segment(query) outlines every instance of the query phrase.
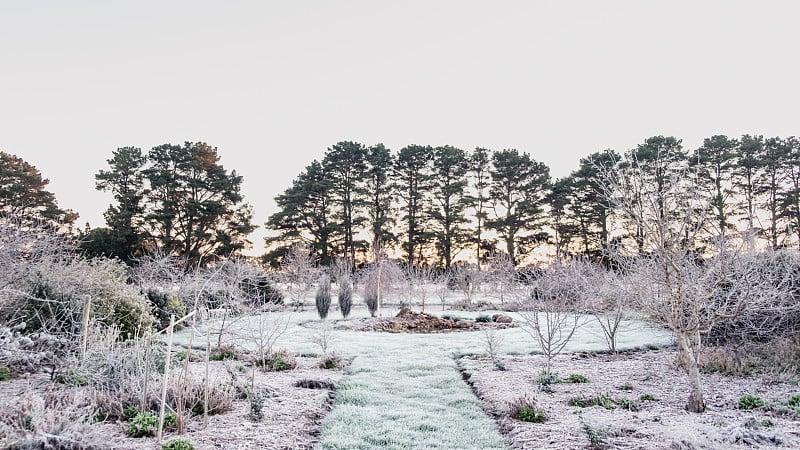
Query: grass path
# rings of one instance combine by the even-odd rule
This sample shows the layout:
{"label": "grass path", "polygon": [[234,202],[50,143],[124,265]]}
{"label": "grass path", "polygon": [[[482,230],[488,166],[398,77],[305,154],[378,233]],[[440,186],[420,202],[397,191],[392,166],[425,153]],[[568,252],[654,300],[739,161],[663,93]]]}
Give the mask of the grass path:
{"label": "grass path", "polygon": [[[323,421],[320,447],[324,449],[483,449],[506,448],[494,421],[485,414],[471,389],[462,379],[454,359],[456,355],[483,353],[485,349],[483,333],[469,332],[431,334],[401,334],[366,332],[337,329],[333,334],[332,348],[350,361],[344,378],[339,381],[333,409]],[[289,317],[289,326],[276,343],[276,348],[285,348],[296,354],[320,355],[320,349],[313,339],[321,324],[314,310],[297,313],[280,313]],[[669,332],[635,320],[627,323],[619,337],[618,349],[636,348],[645,345],[669,345],[672,338]],[[601,330],[591,323],[578,330],[564,351],[603,351],[605,347]],[[519,327],[497,332],[503,339],[501,354],[526,354],[536,349],[529,336]],[[257,316],[237,321],[238,337],[254,334],[257,329]],[[176,333],[175,340],[180,345],[188,345],[188,331]],[[237,345],[253,350],[252,341],[243,337],[237,340]],[[456,315],[469,318],[493,312],[460,312]],[[369,317],[365,309],[354,309],[354,319]],[[384,316],[392,316],[397,312],[389,310]]]}
{"label": "grass path", "polygon": [[348,375],[339,383],[333,409],[323,421],[321,443],[322,449],[435,449],[498,449],[506,447],[494,421],[482,411],[479,401],[462,379],[450,352],[435,345],[426,345],[413,339],[405,339],[409,335],[396,335],[395,340],[370,347],[367,342],[364,352],[354,357],[348,369]]}

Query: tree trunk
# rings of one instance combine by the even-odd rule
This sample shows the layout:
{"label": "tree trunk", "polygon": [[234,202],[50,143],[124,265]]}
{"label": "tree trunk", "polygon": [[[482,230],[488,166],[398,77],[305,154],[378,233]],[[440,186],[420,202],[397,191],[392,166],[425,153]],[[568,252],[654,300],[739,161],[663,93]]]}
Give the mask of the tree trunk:
{"label": "tree trunk", "polygon": [[701,413],[705,411],[706,406],[704,402],[699,368],[697,347],[696,343],[692,342],[692,337],[688,335],[679,335],[678,338],[680,360],[685,366],[687,372],[690,388],[690,392],[686,409],[690,412]]}

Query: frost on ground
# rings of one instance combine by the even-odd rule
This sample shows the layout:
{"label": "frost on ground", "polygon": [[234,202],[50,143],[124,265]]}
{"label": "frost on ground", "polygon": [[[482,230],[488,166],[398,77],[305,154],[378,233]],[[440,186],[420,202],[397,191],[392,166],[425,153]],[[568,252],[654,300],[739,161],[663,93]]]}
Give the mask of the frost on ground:
{"label": "frost on ground", "polygon": [[[788,408],[788,399],[800,392],[796,384],[777,382],[763,377],[741,378],[711,374],[703,376],[708,411],[702,414],[687,413],[684,408],[688,395],[686,376],[676,365],[676,354],[672,349],[611,355],[572,354],[555,357],[552,370],[564,381],[544,387],[538,382],[546,360],[541,356],[513,356],[501,358],[507,370],[499,372],[486,357],[464,357],[458,363],[467,375],[477,395],[482,399],[485,409],[496,417],[508,444],[513,448],[565,448],[681,449],[800,448],[800,409]],[[522,422],[507,416],[508,404],[525,395],[533,396],[548,416],[548,420],[540,424]],[[749,410],[738,409],[739,399],[746,394],[760,396],[768,407]],[[571,374],[580,374],[589,379],[587,383],[565,383]],[[592,399],[599,399],[600,406],[588,406]],[[583,402],[587,407],[573,406]]]}
{"label": "frost on ground", "polygon": [[420,448],[461,449],[487,449],[506,448],[495,424],[482,410],[479,402],[459,375],[455,362],[444,349],[428,346],[407,346],[399,335],[392,346],[369,347],[351,363],[348,376],[342,380],[337,390],[334,407],[323,423],[322,449],[399,449]]}
{"label": "frost on ground", "polygon": [[[297,381],[307,379],[335,382],[342,376],[340,371],[318,369],[318,358],[298,358],[298,367],[292,370],[266,373],[257,369],[255,373],[255,389],[264,398],[263,419],[257,422],[250,419],[250,404],[245,398],[234,402],[232,410],[222,414],[209,416],[208,426],[203,426],[202,417],[193,418],[185,435],[197,449],[311,449],[319,440],[320,420],[329,408],[329,391],[324,389],[310,389],[294,386]],[[161,449],[154,438],[131,438],[126,435],[127,422],[94,424],[90,426],[95,436],[94,441],[103,443],[97,448],[126,450],[131,449]],[[0,383],[0,406],[9,404],[17,397],[30,391],[44,393],[52,386],[48,378],[38,374],[30,380],[20,379]],[[248,383],[253,372],[237,361],[211,362],[209,379],[216,383],[226,383],[232,380],[226,369],[225,364],[238,374],[239,381]],[[204,371],[201,363],[193,363],[193,373]],[[174,437],[176,433],[165,433],[165,440]],[[4,440],[0,440],[3,445],[7,444]]]}

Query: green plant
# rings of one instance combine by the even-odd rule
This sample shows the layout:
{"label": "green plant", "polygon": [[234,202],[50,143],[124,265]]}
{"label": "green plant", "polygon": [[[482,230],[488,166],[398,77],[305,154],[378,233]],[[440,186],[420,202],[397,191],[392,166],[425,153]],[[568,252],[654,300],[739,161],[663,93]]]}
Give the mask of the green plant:
{"label": "green plant", "polygon": [[223,344],[223,345],[216,347],[212,349],[209,355],[209,360],[216,361],[220,361],[232,359],[237,359],[238,353],[234,344]]}
{"label": "green plant", "polygon": [[568,401],[568,405],[571,406],[580,407],[582,408],[587,406],[585,400],[580,397],[575,396],[577,397],[571,397]]}
{"label": "green plant", "polygon": [[575,406],[583,408],[588,407],[596,406],[600,406],[606,409],[614,409],[615,402],[608,396],[604,394],[600,394],[595,396],[586,398],[576,397],[571,397],[568,401],[569,406]]}
{"label": "green plant", "polygon": [[[297,363],[294,357],[286,349],[281,349],[267,355],[263,362],[263,369],[267,371],[283,371],[292,369],[296,367]],[[255,362],[258,366],[262,365],[262,361],[260,359]]]}
{"label": "green plant", "polygon": [[633,390],[633,386],[632,385],[630,382],[626,382],[616,388],[623,391],[629,391]]}
{"label": "green plant", "polygon": [[128,426],[128,434],[130,437],[137,438],[149,436],[153,435],[158,424],[158,417],[152,412],[146,411],[140,414],[139,414],[131,420]]}
{"label": "green plant", "polygon": [[490,316],[486,315],[480,315],[475,318],[475,322],[484,323],[488,323],[492,322],[492,318]]}
{"label": "green plant", "polygon": [[319,364],[319,368],[326,369],[341,369],[344,364],[342,357],[336,353],[330,353],[323,356],[320,360]]}
{"label": "green plant", "polygon": [[623,397],[621,397],[614,400],[614,403],[624,409],[631,411],[638,411],[638,406],[633,400]]}
{"label": "green plant", "polygon": [[789,406],[792,407],[797,408],[795,407],[800,407],[800,394],[796,394],[789,398],[788,403]]}
{"label": "green plant", "polygon": [[139,414],[139,411],[137,406],[133,405],[126,405],[123,409],[123,417],[126,421],[130,421],[131,420]]}
{"label": "green plant", "polygon": [[552,385],[562,383],[562,380],[555,374],[551,372],[542,371],[538,377],[537,377],[536,381],[539,386],[541,391],[548,393],[553,392]]}
{"label": "green plant", "polygon": [[92,422],[98,423],[99,422],[104,422],[108,417],[108,413],[102,410],[98,410],[94,415],[92,418]]}
{"label": "green plant", "polygon": [[640,396],[640,398],[641,401],[658,401],[658,399],[654,396],[652,394],[646,393]]}
{"label": "green plant", "polygon": [[607,447],[606,439],[609,433],[595,428],[590,425],[581,417],[581,421],[583,426],[584,431],[589,439],[590,444],[589,448],[594,449],[601,449]]}
{"label": "green plant", "polygon": [[739,399],[738,404],[738,408],[742,410],[749,410],[762,407],[766,404],[760,397],[748,394],[746,394]]}
{"label": "green plant", "polygon": [[194,448],[190,441],[186,438],[174,438],[162,444],[161,450],[194,450]]}
{"label": "green plant", "polygon": [[177,429],[178,425],[178,417],[176,413],[168,413],[164,415],[164,427],[166,428],[173,429]]}
{"label": "green plant", "polygon": [[[149,289],[145,292],[145,296],[152,305],[154,314],[158,322],[157,325],[160,329],[168,328],[170,321],[170,316],[174,316],[176,319],[184,316],[188,309],[181,299],[174,294],[170,292],[157,289]],[[176,331],[182,329],[183,325],[182,323],[175,326]]]}
{"label": "green plant", "polygon": [[250,409],[249,417],[253,420],[257,422],[263,420],[264,414],[263,415],[264,400],[262,396],[257,392],[252,392],[249,397]]}
{"label": "green plant", "polygon": [[87,383],[86,377],[78,372],[74,370],[67,370],[56,375],[55,380],[57,383],[69,385],[74,386],[85,386]]}
{"label": "green plant", "polygon": [[10,372],[8,368],[6,367],[0,367],[0,381],[6,381],[10,379]]}
{"label": "green plant", "polygon": [[568,377],[567,381],[570,383],[574,383],[576,384],[583,383],[588,383],[589,379],[585,376],[581,374],[572,374]]}
{"label": "green plant", "polygon": [[536,398],[525,395],[510,404],[509,411],[510,416],[524,422],[541,423],[545,422],[548,418],[545,412],[542,408],[537,406]]}

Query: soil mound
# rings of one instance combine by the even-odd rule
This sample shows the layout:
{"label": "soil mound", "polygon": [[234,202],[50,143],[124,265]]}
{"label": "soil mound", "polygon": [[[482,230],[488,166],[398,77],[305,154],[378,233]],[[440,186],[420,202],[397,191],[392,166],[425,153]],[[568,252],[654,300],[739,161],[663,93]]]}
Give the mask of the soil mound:
{"label": "soil mound", "polygon": [[505,324],[493,323],[480,323],[472,320],[444,317],[440,317],[423,312],[414,312],[410,308],[404,307],[397,314],[394,318],[379,321],[372,324],[368,329],[377,331],[397,333],[401,332],[422,333],[435,333],[457,331],[476,331],[485,327],[500,328],[506,328],[513,325],[509,323]]}

